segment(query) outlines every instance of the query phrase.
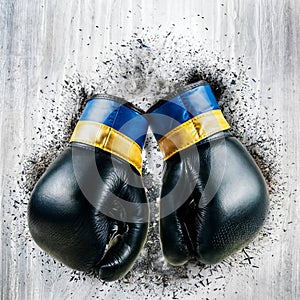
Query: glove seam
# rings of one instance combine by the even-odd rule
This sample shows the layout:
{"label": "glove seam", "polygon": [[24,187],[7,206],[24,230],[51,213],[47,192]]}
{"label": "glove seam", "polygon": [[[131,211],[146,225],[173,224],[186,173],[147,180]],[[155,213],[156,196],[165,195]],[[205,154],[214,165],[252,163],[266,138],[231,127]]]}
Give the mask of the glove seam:
{"label": "glove seam", "polygon": [[[136,168],[141,175],[142,169],[142,160],[137,159],[137,163],[133,158],[132,154],[138,154],[134,152],[138,151],[141,157],[142,149],[138,143],[133,140],[117,130],[112,128],[109,126],[104,124],[91,121],[80,121],[88,125],[90,124],[99,126],[96,133],[91,140],[84,137],[76,137],[76,127],[71,138],[71,142],[78,142],[98,148],[115,155],[119,157],[128,162]],[[116,137],[118,137],[126,141],[129,145],[127,149],[127,155],[122,153],[123,148],[119,152],[113,149],[112,144],[109,148],[109,141],[110,137],[113,138],[112,133],[116,133]],[[99,135],[101,138],[101,132],[103,128],[103,130],[107,129],[108,131],[104,139],[100,140]],[[141,162],[141,164],[138,163]]]}
{"label": "glove seam", "polygon": [[[128,158],[126,159],[117,152],[113,150],[109,149],[106,148],[106,146],[102,147],[99,147],[89,144],[88,141],[81,139],[76,139],[76,142],[83,143],[87,145],[89,145],[105,151],[113,154],[119,157],[133,165],[139,172],[140,174],[140,171],[141,167],[140,167],[130,159]],[[92,151],[91,148],[90,150]]]}
{"label": "glove seam", "polygon": [[213,134],[224,130],[215,130],[213,131],[208,132],[201,137],[199,137],[199,140],[195,142],[190,143],[182,147],[176,149],[176,151],[171,152],[169,155],[164,158],[164,160],[166,160],[175,154],[191,146],[192,145],[196,144],[201,141],[201,140],[206,138]]}
{"label": "glove seam", "polygon": [[[181,127],[180,127],[182,124],[182,127],[187,127],[188,125],[188,123],[192,123],[194,126],[194,122],[193,118],[192,118],[187,121],[177,126],[177,128],[175,128],[170,131],[159,140],[159,142],[160,142],[167,138],[171,135],[171,131],[172,133],[172,134],[177,132],[181,130]],[[200,115],[197,115],[200,117],[195,116],[200,120],[203,119],[207,116],[206,114],[211,111],[209,111],[202,114],[202,116]],[[217,110],[221,111],[220,109]],[[199,136],[198,132],[197,133]],[[195,126],[194,127],[195,129]]]}
{"label": "glove seam", "polygon": [[[199,115],[183,123],[176,128],[170,131],[157,142],[163,151],[164,155],[164,160],[166,160],[176,153],[191,146],[191,145],[195,144],[218,132],[229,129],[230,127],[223,115],[220,109],[216,110],[213,110]],[[163,145],[165,141],[169,139],[172,143],[172,137],[176,137],[176,133],[183,131],[181,135],[189,134],[188,135],[193,140],[189,142],[188,141],[181,143],[184,144],[180,147],[176,147],[176,143],[173,151],[169,152],[168,149],[168,142],[166,142],[166,145]],[[214,127],[216,125],[218,126],[212,130],[206,130],[206,125],[201,122],[203,119],[212,117],[213,115],[216,119],[216,123],[214,123]],[[187,133],[183,130],[191,128],[191,132]],[[221,121],[225,121],[225,123],[220,123]],[[217,112],[212,114],[212,111]],[[200,134],[200,131],[204,132]],[[163,147],[166,146],[167,148]]]}

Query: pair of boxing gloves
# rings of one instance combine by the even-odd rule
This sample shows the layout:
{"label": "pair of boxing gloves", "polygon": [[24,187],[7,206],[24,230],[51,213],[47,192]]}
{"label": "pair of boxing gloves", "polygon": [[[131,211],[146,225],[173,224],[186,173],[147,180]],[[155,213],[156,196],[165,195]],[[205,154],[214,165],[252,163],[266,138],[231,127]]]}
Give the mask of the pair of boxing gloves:
{"label": "pair of boxing gloves", "polygon": [[74,130],[69,146],[51,165],[35,186],[28,207],[28,223],[32,237],[39,246],[55,258],[71,268],[84,271],[97,270],[101,279],[108,281],[119,279],[129,271],[137,258],[145,242],[148,228],[149,209],[142,181],[142,151],[149,124],[164,156],[165,164],[160,203],[160,236],[163,253],[167,261],[173,265],[182,265],[193,257],[206,264],[217,263],[249,243],[259,231],[267,214],[269,202],[265,181],[257,165],[240,142],[229,133],[230,126],[225,120],[209,85],[204,82],[198,82],[179,90],[160,101],[144,114],[123,99],[105,95],[98,95],[87,101],[84,111]]}

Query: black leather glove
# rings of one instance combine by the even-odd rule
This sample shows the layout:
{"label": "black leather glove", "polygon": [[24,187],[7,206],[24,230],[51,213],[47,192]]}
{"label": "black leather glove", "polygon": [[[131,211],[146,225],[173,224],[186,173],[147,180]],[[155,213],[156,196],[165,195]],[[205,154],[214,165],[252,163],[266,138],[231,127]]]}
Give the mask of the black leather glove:
{"label": "black leather glove", "polygon": [[148,227],[148,206],[141,179],[142,159],[142,150],[148,126],[148,122],[137,109],[122,99],[105,95],[98,95],[88,101],[81,117],[72,135],[70,145],[51,165],[35,186],[28,207],[28,223],[32,237],[41,248],[66,265],[76,270],[87,270],[96,269],[103,280],[109,281],[118,279],[127,273],[134,263],[145,241]]}
{"label": "black leather glove", "polygon": [[217,263],[249,243],[259,231],[266,217],[269,203],[266,185],[263,177],[255,162],[241,143],[227,131],[230,127],[224,118],[210,87],[206,82],[199,82],[171,95],[165,100],[160,101],[148,111],[148,118],[165,160],[163,183],[160,204],[160,235],[164,255],[168,262],[174,265],[180,265],[186,263],[193,255],[201,262],[207,264]]}

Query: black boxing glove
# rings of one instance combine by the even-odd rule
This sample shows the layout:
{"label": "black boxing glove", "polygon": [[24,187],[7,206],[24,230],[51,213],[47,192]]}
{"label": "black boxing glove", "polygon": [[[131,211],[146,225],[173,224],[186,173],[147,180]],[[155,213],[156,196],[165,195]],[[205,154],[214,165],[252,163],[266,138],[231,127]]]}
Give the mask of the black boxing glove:
{"label": "black boxing glove", "polygon": [[138,110],[124,100],[115,97],[98,95],[88,101],[81,117],[71,137],[70,145],[51,165],[37,183],[32,193],[28,208],[28,223],[31,235],[39,246],[55,258],[71,268],[85,271],[95,269],[99,272],[100,278],[107,281],[115,280],[126,274],[134,263],[145,241],[148,227],[149,212],[141,177],[142,167],[142,150],[148,126],[148,122]]}
{"label": "black boxing glove", "polygon": [[168,262],[174,265],[180,265],[186,263],[191,257],[195,257],[201,262],[207,264],[217,263],[249,243],[255,236],[262,226],[267,214],[269,203],[267,188],[263,177],[255,162],[241,143],[228,132],[229,126],[220,110],[215,97],[209,85],[204,82],[199,82],[183,89],[171,95],[165,100],[160,101],[148,111],[148,118],[150,125],[165,159],[163,182],[160,203],[160,237],[164,255]]}

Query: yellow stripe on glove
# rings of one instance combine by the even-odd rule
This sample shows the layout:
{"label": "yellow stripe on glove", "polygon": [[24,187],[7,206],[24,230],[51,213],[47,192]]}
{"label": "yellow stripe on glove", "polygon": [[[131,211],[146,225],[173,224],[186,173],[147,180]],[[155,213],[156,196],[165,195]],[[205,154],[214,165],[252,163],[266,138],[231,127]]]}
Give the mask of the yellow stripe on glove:
{"label": "yellow stripe on glove", "polygon": [[78,142],[90,145],[101,149],[111,153],[123,159],[133,165],[137,169],[140,174],[142,173],[142,150],[140,146],[134,141],[128,137],[116,130],[104,124],[99,123],[91,121],[79,121],[77,124],[70,140],[70,142]]}
{"label": "yellow stripe on glove", "polygon": [[198,115],[191,119],[178,126],[169,132],[161,138],[158,142],[159,147],[163,153],[164,157],[164,160],[166,160],[178,152],[208,137],[213,134],[230,128],[221,111],[222,110],[214,110]]}

